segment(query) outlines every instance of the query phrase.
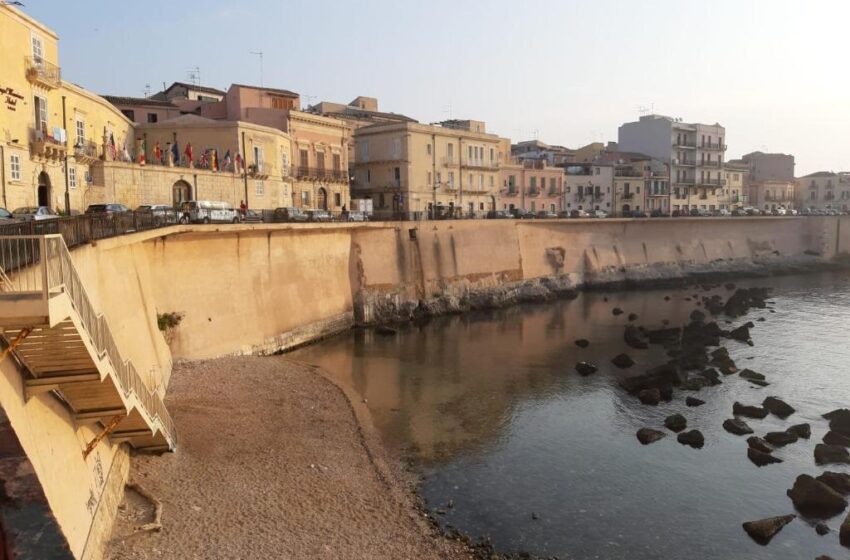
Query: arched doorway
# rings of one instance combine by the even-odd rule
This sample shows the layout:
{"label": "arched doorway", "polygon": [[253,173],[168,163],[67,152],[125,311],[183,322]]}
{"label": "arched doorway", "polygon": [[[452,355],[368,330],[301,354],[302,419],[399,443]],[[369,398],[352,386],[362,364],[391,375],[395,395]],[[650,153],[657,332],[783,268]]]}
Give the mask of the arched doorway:
{"label": "arched doorway", "polygon": [[50,206],[51,192],[51,185],[49,176],[43,170],[38,177],[38,183],[37,196],[38,206]]}
{"label": "arched doorway", "polygon": [[323,210],[327,210],[328,203],[327,201],[328,195],[326,189],[320,186],[317,193],[317,208]]}
{"label": "arched doorway", "polygon": [[174,207],[178,207],[185,201],[191,200],[191,185],[183,180],[179,180],[172,186],[173,200]]}
{"label": "arched doorway", "polygon": [[622,207],[622,215],[625,216],[629,213],[631,209],[629,204],[624,204]]}

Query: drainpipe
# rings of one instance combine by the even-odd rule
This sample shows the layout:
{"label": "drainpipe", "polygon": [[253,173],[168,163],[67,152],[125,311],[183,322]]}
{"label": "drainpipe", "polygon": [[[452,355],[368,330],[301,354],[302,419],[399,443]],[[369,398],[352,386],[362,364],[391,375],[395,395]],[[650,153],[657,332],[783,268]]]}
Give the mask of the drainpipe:
{"label": "drainpipe", "polygon": [[189,194],[191,195],[189,200],[199,200],[198,197],[198,176],[195,172],[195,174],[193,174],[193,192]]}
{"label": "drainpipe", "polygon": [[[248,183],[247,168],[247,164],[245,164],[245,168],[243,172],[244,186],[244,190],[245,202],[246,208],[249,207],[248,198]],[[247,158],[246,142],[245,137],[245,133],[243,130],[241,138],[242,139],[243,157],[243,162],[246,162]]]}
{"label": "drainpipe", "polygon": [[6,188],[6,175],[5,152],[5,146],[0,143],[0,186],[2,186],[2,193],[3,207],[7,209]]}
{"label": "drainpipe", "polygon": [[[64,202],[66,215],[70,216],[70,204],[69,181],[68,155],[67,152],[67,137],[66,139],[66,151],[64,160],[65,164],[65,171],[64,176],[65,183]],[[62,95],[62,102],[63,127],[67,136],[66,101],[66,96]]]}

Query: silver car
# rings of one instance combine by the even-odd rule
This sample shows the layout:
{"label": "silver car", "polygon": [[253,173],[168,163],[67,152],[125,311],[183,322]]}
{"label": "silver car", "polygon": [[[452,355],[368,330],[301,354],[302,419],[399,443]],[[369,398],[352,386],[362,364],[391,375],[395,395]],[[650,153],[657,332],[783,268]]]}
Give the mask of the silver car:
{"label": "silver car", "polygon": [[12,216],[15,218],[27,221],[39,221],[59,218],[60,217],[47,206],[37,206],[35,207],[22,207],[17,209],[12,212]]}

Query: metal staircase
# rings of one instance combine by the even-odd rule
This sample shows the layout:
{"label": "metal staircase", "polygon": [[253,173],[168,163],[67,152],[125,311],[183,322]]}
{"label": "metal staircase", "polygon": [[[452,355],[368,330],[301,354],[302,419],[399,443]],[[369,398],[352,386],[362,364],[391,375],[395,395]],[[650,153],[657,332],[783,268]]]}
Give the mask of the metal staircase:
{"label": "metal staircase", "polygon": [[69,252],[61,235],[0,236],[0,341],[4,349],[1,357],[12,355],[23,373],[26,397],[51,391],[68,406],[79,423],[101,425],[100,435],[88,445],[86,454],[105,436],[116,442],[127,442],[134,447],[152,450],[174,450],[176,443],[175,428],[159,394],[147,388],[131,362],[122,359],[104,316],[95,311],[76,272]]}

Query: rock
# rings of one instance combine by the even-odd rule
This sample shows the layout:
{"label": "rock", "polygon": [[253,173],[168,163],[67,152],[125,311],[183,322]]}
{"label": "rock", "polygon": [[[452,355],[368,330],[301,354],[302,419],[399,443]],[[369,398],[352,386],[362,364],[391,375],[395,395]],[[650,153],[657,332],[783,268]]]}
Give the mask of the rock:
{"label": "rock", "polygon": [[[762,406],[768,410],[771,413],[780,418],[784,419],[794,413],[795,409],[782,400],[776,397],[770,396],[764,399]],[[762,375],[762,380],[765,378]]]}
{"label": "rock", "polygon": [[586,339],[578,339],[574,341],[577,346],[581,348],[587,348],[590,344],[588,340]]}
{"label": "rock", "polygon": [[811,436],[811,428],[810,424],[806,423],[792,425],[787,431],[794,434],[800,438],[805,439],[809,439]]}
{"label": "rock", "polygon": [[627,318],[628,320],[628,321],[632,322],[638,319],[638,315],[634,313],[630,313]]}
{"label": "rock", "polygon": [[798,440],[798,436],[795,434],[788,431],[778,431],[776,432],[770,432],[765,435],[764,439],[774,446],[782,446],[794,443]]}
{"label": "rock", "polygon": [[762,419],[766,417],[768,413],[768,411],[762,407],[744,405],[736,401],[733,405],[733,414],[737,416],[743,416],[758,419]]}
{"label": "rock", "polygon": [[794,514],[752,521],[743,523],[743,527],[749,536],[758,543],[766,546],[774,536],[786,525],[796,518]]}
{"label": "rock", "polygon": [[639,330],[632,325],[626,325],[624,333],[624,340],[628,346],[637,349],[646,349],[649,347],[647,342],[643,338]]}
{"label": "rock", "polygon": [[837,445],[845,447],[850,447],[850,437],[835,431],[831,430],[824,435],[823,440],[824,443],[832,445]]}
{"label": "rock", "polygon": [[771,384],[766,381],[762,380],[756,380],[748,379],[750,380],[746,380],[753,385],[760,387],[766,387],[770,385]]}
{"label": "rock", "polygon": [[840,494],[825,484],[806,474],[798,476],[792,488],[786,492],[797,510],[808,517],[825,519],[841,513],[847,506],[847,500]]}
{"label": "rock", "polygon": [[681,388],[685,390],[695,391],[699,391],[704,387],[708,385],[707,380],[701,377],[697,376],[698,377],[688,378],[682,383]]}
{"label": "rock", "polygon": [[661,329],[648,330],[646,334],[650,343],[655,344],[677,343],[681,334],[681,328],[663,328]]}
{"label": "rock", "polygon": [[392,336],[398,333],[397,329],[391,327],[385,326],[378,326],[374,329],[377,334],[384,336]]}
{"label": "rock", "polygon": [[846,495],[850,494],[850,474],[836,472],[826,471],[815,478],[828,486],[838,493],[846,496]]}
{"label": "rock", "polygon": [[751,434],[755,432],[747,425],[745,421],[738,419],[728,419],[723,422],[723,427],[726,431],[735,435],[742,435]]}
{"label": "rock", "polygon": [[690,430],[690,431],[679,433],[677,437],[678,442],[684,445],[688,445],[697,449],[704,447],[704,435],[698,430]]}
{"label": "rock", "polygon": [[592,374],[596,372],[598,368],[595,365],[585,361],[581,361],[576,364],[575,368],[578,373],[583,376],[587,376]]}
{"label": "rock", "polygon": [[735,290],[736,286],[734,283],[727,283],[723,286],[728,290],[731,291]]}
{"label": "rock", "polygon": [[618,316],[624,313],[624,311],[618,307],[616,307],[612,310],[612,314],[615,316]]}
{"label": "rock", "polygon": [[665,419],[664,424],[667,428],[674,432],[680,432],[687,427],[687,421],[682,415],[677,413],[669,416]]}
{"label": "rock", "polygon": [[715,368],[710,368],[700,372],[699,376],[706,380],[706,386],[712,386],[722,384],[719,373]]}
{"label": "rock", "polygon": [[739,376],[745,379],[752,380],[764,381],[766,379],[764,375],[756,372],[748,368],[746,368],[740,372]]}
{"label": "rock", "polygon": [[838,409],[824,415],[822,416],[830,421],[830,429],[845,435],[850,436],[850,410],[846,409]]}
{"label": "rock", "polygon": [[783,460],[773,456],[771,454],[760,451],[752,447],[748,447],[747,454],[748,458],[755,464],[760,467],[770,464],[778,463],[782,463]]}
{"label": "rock", "polygon": [[667,301],[669,301],[671,299],[670,296],[664,296],[664,300]]}
{"label": "rock", "polygon": [[646,445],[653,443],[667,436],[665,433],[661,431],[648,428],[642,428],[638,430],[636,435],[641,444]]}
{"label": "rock", "polygon": [[667,402],[671,401],[673,396],[673,390],[672,386],[664,386],[659,389],[661,399]]}
{"label": "rock", "polygon": [[731,375],[738,372],[738,370],[734,363],[730,359],[729,362],[721,364],[716,364],[720,372],[725,375]]}
{"label": "rock", "polygon": [[628,355],[624,353],[621,353],[611,360],[614,365],[622,369],[628,368],[634,365],[634,360]]}
{"label": "rock", "polygon": [[531,515],[532,520],[537,520],[539,519],[539,515],[535,512],[532,512]]}
{"label": "rock", "polygon": [[690,317],[690,321],[700,323],[705,321],[706,317],[705,313],[696,309],[691,312]]}
{"label": "rock", "polygon": [[748,446],[759,451],[763,453],[770,453],[774,450],[773,446],[760,437],[752,436],[747,439]]}
{"label": "rock", "polygon": [[685,402],[688,407],[697,407],[702,405],[706,402],[702,400],[691,396],[687,396],[689,397],[686,397]]}
{"label": "rock", "polygon": [[680,384],[680,380],[677,369],[674,364],[668,363],[650,369],[645,374],[626,377],[619,381],[619,385],[625,390],[631,394],[636,394],[643,389],[652,388],[661,388]]}
{"label": "rock", "polygon": [[842,523],[839,532],[840,544],[846,547],[850,547],[850,514],[849,514]]}
{"label": "rock", "polygon": [[711,352],[712,359],[716,359],[725,360],[730,359],[729,353],[727,348],[723,347],[720,347]]}
{"label": "rock", "polygon": [[831,557],[826,555],[820,555],[822,556],[818,556],[815,560],[835,560]]}
{"label": "rock", "polygon": [[818,535],[823,536],[829,533],[830,531],[829,527],[824,523],[820,522],[815,525],[815,530]]}
{"label": "rock", "polygon": [[661,399],[660,389],[656,388],[648,388],[640,391],[637,396],[642,403],[648,405],[658,405]]}
{"label": "rock", "polygon": [[825,444],[821,443],[816,445],[814,452],[815,462],[819,465],[833,463],[837,463],[850,464],[850,452],[845,448],[841,446]]}
{"label": "rock", "polygon": [[746,325],[743,325],[734,329],[729,332],[729,338],[743,342],[747,342],[751,339],[749,329]]}

